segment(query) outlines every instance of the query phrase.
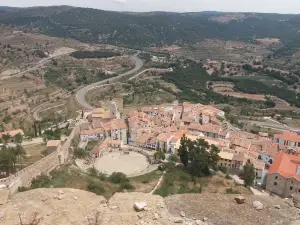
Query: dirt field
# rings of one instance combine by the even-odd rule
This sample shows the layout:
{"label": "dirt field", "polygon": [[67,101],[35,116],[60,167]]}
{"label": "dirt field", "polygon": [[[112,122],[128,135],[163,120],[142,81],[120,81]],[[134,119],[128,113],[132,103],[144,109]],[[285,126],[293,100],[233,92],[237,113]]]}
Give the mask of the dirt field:
{"label": "dirt field", "polygon": [[122,152],[112,152],[104,155],[100,158],[97,158],[94,164],[94,167],[99,171],[107,174],[111,174],[114,172],[121,172],[129,176],[139,173],[146,169],[149,165],[149,164],[145,156],[136,152],[131,152],[127,155],[126,155]]}
{"label": "dirt field", "polygon": [[30,145],[24,146],[24,149],[26,153],[26,156],[24,160],[23,161],[24,165],[25,163],[27,167],[28,166],[36,162],[42,158],[42,152],[46,150],[46,145],[44,144],[39,144],[35,145]]}
{"label": "dirt field", "polygon": [[215,83],[211,86],[214,92],[224,95],[226,95],[239,98],[246,98],[252,100],[256,100],[265,101],[265,95],[255,94],[249,94],[238,92],[236,92],[233,90],[234,84],[230,83],[226,82],[228,83]]}
{"label": "dirt field", "polygon": [[[174,215],[179,215],[181,211],[185,212],[186,216],[190,218],[201,218],[208,217],[208,224],[221,225],[272,225],[276,224],[281,225],[288,225],[292,221],[299,219],[299,212],[297,208],[291,207],[278,197],[262,196],[246,196],[246,203],[241,205],[237,204],[234,199],[237,195],[227,194],[219,194],[203,193],[201,194],[186,194],[169,196],[165,199],[169,211]],[[256,200],[260,201],[264,206],[263,210],[258,211],[253,208],[252,203]],[[276,209],[274,205],[280,205],[281,209]]]}

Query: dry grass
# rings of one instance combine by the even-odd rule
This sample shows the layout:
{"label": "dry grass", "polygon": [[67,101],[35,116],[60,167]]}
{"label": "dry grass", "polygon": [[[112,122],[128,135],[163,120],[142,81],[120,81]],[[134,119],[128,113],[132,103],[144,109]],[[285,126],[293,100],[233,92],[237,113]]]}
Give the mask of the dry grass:
{"label": "dry grass", "polygon": [[30,145],[24,146],[24,149],[26,153],[26,157],[23,161],[23,163],[27,165],[27,166],[32,164],[36,162],[42,158],[43,158],[42,153],[42,152],[46,150],[46,145],[44,144],[38,144],[36,145]]}

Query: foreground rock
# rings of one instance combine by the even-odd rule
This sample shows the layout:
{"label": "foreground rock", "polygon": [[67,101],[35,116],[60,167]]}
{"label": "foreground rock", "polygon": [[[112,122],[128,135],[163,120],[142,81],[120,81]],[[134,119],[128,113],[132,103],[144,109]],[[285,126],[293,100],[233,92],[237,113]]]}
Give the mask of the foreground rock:
{"label": "foreground rock", "polygon": [[253,205],[253,207],[257,210],[262,210],[263,208],[263,204],[262,203],[258,201],[254,201],[252,205]]}
{"label": "foreground rock", "polygon": [[[200,194],[187,194],[175,195],[165,198],[166,204],[170,213],[180,216],[180,211],[184,211],[187,218],[197,218],[194,223],[204,225],[204,224],[213,225],[255,225],[290,225],[292,221],[300,220],[299,210],[284,203],[284,200],[276,196],[263,196],[245,195],[245,204],[237,204],[234,199],[240,195],[232,195],[220,193],[215,193],[213,194],[204,192]],[[259,201],[263,206],[263,210],[256,210],[252,205],[254,201]],[[280,209],[275,208],[274,205],[280,205]],[[208,218],[207,222],[203,222],[204,217]]]}
{"label": "foreground rock", "polygon": [[235,196],[235,201],[239,204],[244,204],[245,202],[245,197],[243,196],[237,196],[236,198]]}
{"label": "foreground rock", "polygon": [[196,222],[188,218],[179,218],[170,214],[165,204],[164,198],[155,195],[140,193],[117,193],[108,201],[102,197],[89,192],[73,189],[37,189],[26,192],[18,193],[10,199],[10,202],[0,206],[0,224],[9,225],[13,225],[20,224],[19,219],[19,211],[24,224],[29,224],[33,221],[35,217],[41,220],[39,225],[77,225],[94,224],[97,219],[98,221],[97,225],[172,225],[176,224],[189,225],[195,225]]}

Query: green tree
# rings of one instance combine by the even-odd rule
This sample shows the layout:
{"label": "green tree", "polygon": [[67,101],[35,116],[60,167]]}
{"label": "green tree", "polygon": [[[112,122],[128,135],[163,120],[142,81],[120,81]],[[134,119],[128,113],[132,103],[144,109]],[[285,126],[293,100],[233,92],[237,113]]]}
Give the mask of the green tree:
{"label": "green tree", "polygon": [[23,141],[23,135],[20,133],[16,134],[14,137],[14,141],[16,144],[21,145],[21,144]]}
{"label": "green tree", "polygon": [[4,134],[3,133],[2,138],[5,143],[6,144],[7,144],[11,137],[9,134]]}
{"label": "green tree", "polygon": [[246,164],[244,166],[244,171],[243,175],[244,183],[245,187],[252,186],[254,182],[255,178],[255,171],[254,166],[250,161],[249,159]]}
{"label": "green tree", "polygon": [[193,142],[194,147],[190,148],[189,151],[189,159],[190,163],[189,168],[190,173],[193,177],[197,177],[206,176],[210,174],[209,170],[210,160],[210,155],[209,151],[208,151],[210,147],[208,143],[203,139],[197,139],[197,140]]}
{"label": "green tree", "polygon": [[186,136],[184,134],[180,141],[180,146],[178,150],[178,154],[180,158],[181,163],[183,164],[186,169],[187,167],[189,158],[187,157],[189,157],[188,148],[188,140]]}
{"label": "green tree", "polygon": [[0,155],[0,166],[1,170],[6,172],[6,176],[9,176],[14,170],[15,172],[16,155],[15,156],[13,148],[8,148],[5,146],[1,148]]}
{"label": "green tree", "polygon": [[161,151],[156,151],[154,154],[154,158],[158,160],[165,160],[165,153]]}

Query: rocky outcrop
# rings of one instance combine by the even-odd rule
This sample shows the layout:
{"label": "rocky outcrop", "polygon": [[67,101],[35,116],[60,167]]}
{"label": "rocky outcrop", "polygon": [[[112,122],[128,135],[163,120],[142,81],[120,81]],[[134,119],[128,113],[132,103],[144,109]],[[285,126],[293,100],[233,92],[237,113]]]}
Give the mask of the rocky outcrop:
{"label": "rocky outcrop", "polygon": [[180,224],[185,225],[208,224],[206,223],[184,217],[173,217],[168,211],[164,199],[160,196],[142,193],[117,193],[108,201],[104,198],[89,192],[75,189],[37,189],[20,193],[13,196],[11,200],[0,207],[0,224],[20,224],[19,217],[21,217],[24,224],[28,224],[35,219],[41,220],[39,225],[73,225],[94,224],[96,220],[98,225],[164,225]]}

